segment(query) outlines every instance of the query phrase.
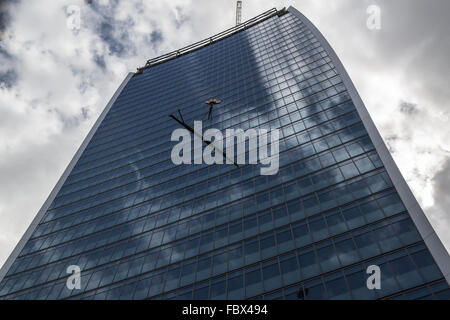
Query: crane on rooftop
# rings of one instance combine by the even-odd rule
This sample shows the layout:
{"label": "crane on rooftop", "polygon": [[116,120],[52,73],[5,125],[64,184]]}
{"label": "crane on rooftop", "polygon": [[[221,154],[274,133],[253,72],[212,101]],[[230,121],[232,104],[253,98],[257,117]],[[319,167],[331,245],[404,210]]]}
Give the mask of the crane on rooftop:
{"label": "crane on rooftop", "polygon": [[242,1],[240,0],[238,0],[236,6],[236,25],[237,25],[241,24],[242,14],[241,16],[242,10]]}

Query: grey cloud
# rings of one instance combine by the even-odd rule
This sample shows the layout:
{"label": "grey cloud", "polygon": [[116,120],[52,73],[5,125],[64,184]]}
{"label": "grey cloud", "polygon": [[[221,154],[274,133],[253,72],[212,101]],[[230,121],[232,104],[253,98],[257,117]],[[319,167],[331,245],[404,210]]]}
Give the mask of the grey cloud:
{"label": "grey cloud", "polygon": [[85,120],[89,119],[89,114],[91,113],[91,109],[90,111],[89,107],[82,107],[81,110],[81,115],[83,120]]}
{"label": "grey cloud", "polygon": [[18,76],[16,71],[11,67],[14,58],[8,51],[3,40],[5,31],[10,23],[11,16],[10,15],[11,5],[17,2],[15,1],[2,1],[0,4],[0,86],[4,86],[7,88],[11,88],[17,81]]}
{"label": "grey cloud", "polygon": [[189,20],[189,18],[185,13],[182,7],[178,6],[176,7],[175,8],[175,23],[177,28],[180,28],[185,22]]}
{"label": "grey cloud", "polygon": [[94,61],[98,67],[99,66],[104,72],[106,69],[106,64],[104,56],[97,54],[95,54],[94,57]]}
{"label": "grey cloud", "polygon": [[450,9],[450,2],[446,0],[437,0],[430,2],[418,0],[406,0],[386,1],[382,2],[382,36],[377,37],[376,47],[379,60],[401,65],[407,62],[404,71],[407,79],[414,81],[421,81],[423,85],[420,89],[428,99],[445,108],[449,107],[450,92],[448,88],[448,79],[450,79],[450,65],[447,60],[450,50],[450,20],[448,16]]}
{"label": "grey cloud", "polygon": [[402,101],[399,106],[400,112],[401,112],[408,115],[417,114],[419,111],[417,104],[410,103],[405,101]]}
{"label": "grey cloud", "polygon": [[102,40],[108,43],[111,54],[114,54],[120,56],[122,55],[126,52],[126,48],[122,41],[126,39],[126,33],[122,34],[119,38],[116,38],[114,34],[115,28],[111,22],[104,22],[100,24],[99,33]]}
{"label": "grey cloud", "polygon": [[447,215],[450,221],[450,156],[444,163],[442,167],[435,175],[432,180],[435,191],[435,198],[437,207],[441,207],[445,211],[449,212]]}
{"label": "grey cloud", "polygon": [[158,49],[158,48],[160,45],[164,40],[163,35],[161,30],[154,30],[150,35],[150,41],[152,45],[156,52]]}
{"label": "grey cloud", "polygon": [[5,72],[0,72],[0,87],[2,84],[6,86],[6,88],[10,88],[16,84],[18,76],[17,75],[16,71],[12,69],[10,69]]}
{"label": "grey cloud", "polygon": [[[374,1],[348,0],[328,8],[324,6],[310,9],[297,0],[299,9],[304,6],[307,11],[313,13],[310,17],[329,38],[347,67],[346,61],[363,63],[371,67],[375,71],[390,71],[393,76],[402,75],[405,81],[416,87],[417,93],[427,98],[427,100],[444,110],[449,108],[450,94],[448,87],[448,79],[450,79],[450,66],[448,59],[450,48],[450,20],[448,16],[450,9],[450,0],[438,0],[430,2],[419,0],[382,0]],[[381,8],[381,30],[369,30],[366,26],[366,8],[374,3]]]}
{"label": "grey cloud", "polygon": [[386,137],[385,138],[385,142],[388,149],[391,154],[394,154],[396,151],[395,146],[396,144],[400,139],[397,134],[393,134]]}
{"label": "grey cloud", "polygon": [[434,192],[434,206],[430,209],[430,213],[433,214],[434,220],[433,226],[440,237],[442,242],[446,245],[448,251],[448,243],[450,243],[450,233],[448,232],[450,228],[450,157],[448,157],[439,171],[438,170],[432,179],[432,181]]}
{"label": "grey cloud", "polygon": [[[103,5],[96,1],[89,2],[89,7],[83,10],[83,16],[84,28],[91,30],[97,33],[101,40],[107,44],[111,55],[122,57],[136,54],[136,48],[137,44],[131,41],[129,31],[130,33],[134,25],[134,21],[131,16],[124,20],[117,20],[114,18],[118,9],[119,1],[117,0],[110,0],[107,5]],[[101,66],[101,61],[96,59],[96,63],[100,62],[99,66]]]}
{"label": "grey cloud", "polygon": [[3,0],[1,1],[0,2],[0,35],[7,28],[11,21],[11,16],[10,14],[11,6],[18,3],[20,1],[16,0]]}

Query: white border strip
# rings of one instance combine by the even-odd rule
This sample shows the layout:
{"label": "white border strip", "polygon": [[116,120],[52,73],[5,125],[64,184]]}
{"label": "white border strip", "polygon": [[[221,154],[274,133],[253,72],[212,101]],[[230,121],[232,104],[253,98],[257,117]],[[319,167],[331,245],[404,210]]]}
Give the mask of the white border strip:
{"label": "white border strip", "polygon": [[351,97],[359,115],[393,183],[399,195],[424,241],[448,283],[450,286],[450,256],[435,232],[401,174],[376,127],[356,89],[340,60],[328,42],[317,28],[302,14],[290,5],[288,11],[301,20],[310,30],[321,44],[331,59]]}
{"label": "white border strip", "polygon": [[66,180],[69,175],[76,164],[95,133],[122,91],[134,74],[135,73],[130,72],[123,81],[120,86],[116,91],[101,114],[79,148],[61,177],[51,192],[47,199],[18,243],[0,270],[0,282],[1,282],[16,259],[28,241],[45,214]]}

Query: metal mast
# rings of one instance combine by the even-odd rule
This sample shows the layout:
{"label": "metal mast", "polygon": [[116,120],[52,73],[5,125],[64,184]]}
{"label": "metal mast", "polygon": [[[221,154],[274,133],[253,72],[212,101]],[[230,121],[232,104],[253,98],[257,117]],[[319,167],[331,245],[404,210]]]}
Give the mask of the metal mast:
{"label": "metal mast", "polygon": [[236,9],[236,25],[242,24],[241,23],[241,17],[242,5],[242,1],[238,0],[237,2]]}

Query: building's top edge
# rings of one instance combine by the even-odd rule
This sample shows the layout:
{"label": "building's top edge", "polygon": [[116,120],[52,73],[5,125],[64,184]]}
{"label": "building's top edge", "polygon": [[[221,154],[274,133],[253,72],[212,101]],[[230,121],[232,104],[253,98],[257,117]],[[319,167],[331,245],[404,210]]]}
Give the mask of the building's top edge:
{"label": "building's top edge", "polygon": [[277,8],[273,8],[245,22],[228,29],[210,37],[192,44],[185,47],[157,57],[151,59],[147,61],[144,67],[138,68],[136,74],[140,74],[146,69],[156,65],[176,58],[199,49],[240,32],[258,24],[276,15],[280,16],[288,12],[285,7],[280,10],[275,9]]}

